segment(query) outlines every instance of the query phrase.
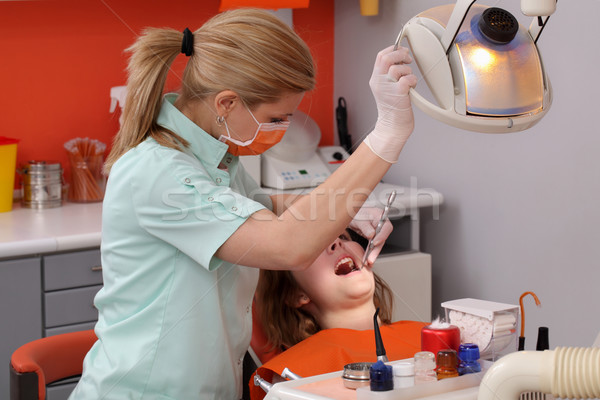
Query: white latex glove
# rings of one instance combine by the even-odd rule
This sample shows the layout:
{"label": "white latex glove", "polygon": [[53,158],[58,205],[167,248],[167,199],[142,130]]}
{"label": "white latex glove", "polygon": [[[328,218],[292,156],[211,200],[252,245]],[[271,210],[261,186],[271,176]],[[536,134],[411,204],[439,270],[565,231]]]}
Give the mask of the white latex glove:
{"label": "white latex glove", "polygon": [[[381,208],[365,206],[361,208],[350,223],[349,228],[369,240],[375,235],[375,230],[383,212]],[[375,261],[382,249],[382,248],[393,229],[393,226],[387,218],[379,233],[374,237],[374,247],[366,261],[367,265],[372,265]]]}
{"label": "white latex glove", "polygon": [[374,130],[363,140],[377,156],[390,163],[396,162],[403,147],[413,130],[414,126],[414,119],[408,89],[416,87],[417,79],[407,64],[413,62],[407,48],[401,47],[394,51],[394,46],[390,46],[378,53],[371,78],[369,83],[377,104],[378,118]]}

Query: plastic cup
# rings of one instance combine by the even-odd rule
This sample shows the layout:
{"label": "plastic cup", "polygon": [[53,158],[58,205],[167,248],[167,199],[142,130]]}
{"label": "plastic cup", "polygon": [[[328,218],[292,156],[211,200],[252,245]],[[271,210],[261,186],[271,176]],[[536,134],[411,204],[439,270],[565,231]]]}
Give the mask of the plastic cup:
{"label": "plastic cup", "polygon": [[12,210],[14,187],[14,181],[16,169],[17,144],[19,140],[5,137],[0,137],[0,212],[7,212]]}

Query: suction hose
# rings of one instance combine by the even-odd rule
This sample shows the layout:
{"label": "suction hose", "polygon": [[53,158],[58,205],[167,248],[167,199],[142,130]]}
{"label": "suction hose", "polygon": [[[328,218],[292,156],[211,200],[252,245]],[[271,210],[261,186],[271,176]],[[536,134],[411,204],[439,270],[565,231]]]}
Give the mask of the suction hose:
{"label": "suction hose", "polygon": [[478,396],[478,400],[517,400],[522,392],[537,392],[550,393],[556,397],[574,399],[600,398],[600,348],[558,348],[552,351],[522,351],[509,354],[498,360],[486,373],[480,385]]}

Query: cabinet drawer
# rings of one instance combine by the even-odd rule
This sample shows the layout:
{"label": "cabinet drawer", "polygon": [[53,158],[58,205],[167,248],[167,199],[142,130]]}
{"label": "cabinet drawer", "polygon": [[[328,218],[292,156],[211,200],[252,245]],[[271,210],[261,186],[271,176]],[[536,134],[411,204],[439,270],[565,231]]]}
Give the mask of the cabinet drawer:
{"label": "cabinet drawer", "polygon": [[78,379],[73,378],[69,382],[63,383],[64,382],[49,385],[46,390],[47,400],[67,400],[77,384]]}
{"label": "cabinet drawer", "polygon": [[48,291],[101,284],[102,282],[101,261],[100,250],[96,249],[95,250],[83,251],[45,256],[44,259],[44,290]]}
{"label": "cabinet drawer", "polygon": [[61,326],[53,328],[49,328],[44,330],[44,336],[47,337],[56,335],[61,334],[94,329],[96,324],[96,320],[92,322],[88,322],[71,325]]}
{"label": "cabinet drawer", "polygon": [[102,286],[102,285],[93,286],[53,292],[44,294],[45,302],[45,327],[48,328],[65,325],[82,323],[97,320],[97,311],[92,303],[95,295]]}

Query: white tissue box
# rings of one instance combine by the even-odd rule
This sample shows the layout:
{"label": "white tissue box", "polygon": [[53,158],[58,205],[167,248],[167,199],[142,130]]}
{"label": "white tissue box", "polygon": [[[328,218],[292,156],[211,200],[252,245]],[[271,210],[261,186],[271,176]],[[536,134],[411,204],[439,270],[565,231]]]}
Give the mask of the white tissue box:
{"label": "white tissue box", "polygon": [[465,298],[442,303],[441,305],[445,310],[446,321],[460,329],[461,333],[461,343],[474,343],[479,346],[481,359],[485,359],[494,361],[502,355],[508,352],[517,351],[517,329],[519,314],[519,306],[475,299]]}

